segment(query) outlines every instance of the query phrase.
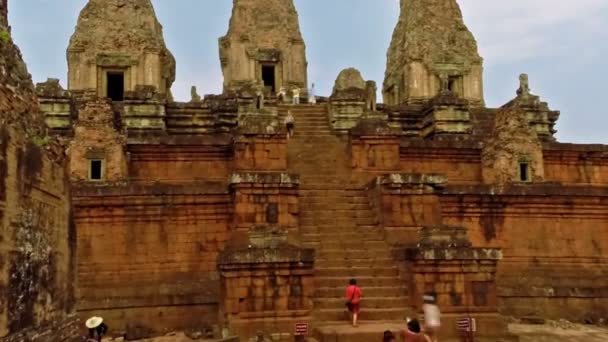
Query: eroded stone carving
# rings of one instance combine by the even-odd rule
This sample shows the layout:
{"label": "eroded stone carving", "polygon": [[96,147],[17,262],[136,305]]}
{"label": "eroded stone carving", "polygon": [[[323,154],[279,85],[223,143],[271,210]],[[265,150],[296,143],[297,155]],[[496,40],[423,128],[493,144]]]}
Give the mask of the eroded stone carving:
{"label": "eroded stone carving", "polygon": [[191,103],[196,103],[201,102],[201,96],[198,94],[196,86],[192,86],[191,89]]}
{"label": "eroded stone carving", "polygon": [[291,89],[295,87],[305,89],[307,85],[307,63],[305,53],[305,46],[299,27],[298,15],[292,0],[235,0],[228,33],[219,40],[220,50],[220,57],[224,78],[224,90],[233,90],[260,82],[272,93],[276,93],[282,86]]}
{"label": "eroded stone carving", "polygon": [[541,101],[540,97],[532,93],[530,89],[529,78],[527,74],[521,74],[519,78],[520,85],[516,92],[517,97],[502,107],[510,107],[517,106],[526,113],[527,119],[541,141],[555,141],[555,125],[560,115],[559,111],[551,110],[546,102]]}
{"label": "eroded stone carving", "polygon": [[454,92],[474,104],[483,104],[482,73],[482,59],[479,55],[475,39],[464,23],[462,14],[456,0],[401,0],[401,15],[394,32],[388,55],[387,67],[383,89],[384,102],[391,105],[424,101],[436,96],[441,90]]}
{"label": "eroded stone carving", "polygon": [[121,74],[124,91],[133,91],[137,85],[154,86],[159,93],[170,96],[170,88],[175,79],[175,59],[166,46],[164,41],[161,24],[157,20],[151,0],[110,1],[106,0],[90,0],[81,13],[74,33],[71,38],[67,53],[69,74],[68,90],[96,89],[99,96],[108,96],[108,74]]}
{"label": "eroded stone carving", "polygon": [[518,182],[538,182],[544,179],[543,153],[542,146],[535,130],[530,126],[526,112],[519,101],[516,100],[508,106],[503,107],[496,115],[494,122],[493,132],[485,143],[482,152],[482,169],[483,181],[488,184],[494,184],[501,186]]}

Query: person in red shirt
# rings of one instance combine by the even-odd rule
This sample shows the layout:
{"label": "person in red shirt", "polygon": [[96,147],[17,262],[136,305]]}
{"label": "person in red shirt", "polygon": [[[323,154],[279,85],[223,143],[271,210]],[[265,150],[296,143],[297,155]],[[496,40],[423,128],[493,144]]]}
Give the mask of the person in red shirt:
{"label": "person in red shirt", "polygon": [[348,310],[352,313],[352,323],[353,327],[357,327],[357,320],[360,309],[360,299],[362,295],[362,291],[357,285],[356,279],[350,279],[349,285],[346,289],[346,297]]}

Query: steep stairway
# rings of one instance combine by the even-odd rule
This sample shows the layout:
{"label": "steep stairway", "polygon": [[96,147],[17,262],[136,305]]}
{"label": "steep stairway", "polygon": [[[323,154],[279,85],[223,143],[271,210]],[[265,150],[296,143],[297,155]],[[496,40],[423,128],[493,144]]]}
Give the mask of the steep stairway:
{"label": "steep stairway", "polygon": [[346,321],[346,313],[344,293],[350,279],[355,278],[364,292],[360,321],[383,321],[402,320],[407,312],[407,290],[400,276],[389,245],[385,241],[383,232],[365,191],[353,182],[348,150],[348,137],[333,134],[329,124],[326,105],[281,106],[280,111],[283,116],[289,109],[295,120],[295,134],[288,143],[288,157],[289,171],[300,175],[300,225],[303,246],[316,249],[315,276],[315,320],[326,323]]}

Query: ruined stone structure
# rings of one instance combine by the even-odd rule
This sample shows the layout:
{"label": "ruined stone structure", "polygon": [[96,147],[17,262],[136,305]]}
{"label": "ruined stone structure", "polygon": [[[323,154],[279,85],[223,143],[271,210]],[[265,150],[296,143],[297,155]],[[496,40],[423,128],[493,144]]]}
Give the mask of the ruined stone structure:
{"label": "ruined stone structure", "polygon": [[175,61],[165,44],[162,34],[162,27],[156,18],[150,0],[115,0],[95,0],[88,3],[81,13],[74,33],[71,38],[67,53],[69,74],[68,79],[68,89],[73,91],[95,89],[98,96],[109,97],[115,100],[122,100],[128,91],[135,91],[138,86],[152,86],[156,92],[170,97],[170,88],[175,79]]}
{"label": "ruined stone structure", "polygon": [[69,182],[67,176],[64,150],[57,140],[48,134],[43,115],[40,111],[32,82],[17,47],[12,42],[7,17],[7,0],[1,0],[0,6],[0,139],[0,341],[7,342],[30,341],[34,342],[65,341],[74,341],[78,333],[78,320],[74,314],[76,233],[69,203]]}
{"label": "ruined stone structure", "polygon": [[[483,107],[482,65],[473,36],[464,26],[456,0],[402,0],[402,13],[389,51],[384,104],[375,104],[375,82],[365,80],[356,69],[347,69],[337,78],[335,90],[326,103],[311,105],[284,105],[269,91],[261,91],[265,66],[274,68],[274,87],[306,86],[306,61],[293,2],[236,0],[228,35],[219,41],[226,92],[200,99],[194,90],[190,103],[176,103],[161,95],[172,81],[172,64],[149,1],[91,1],[82,13],[106,13],[78,26],[74,37],[97,32],[78,52],[89,64],[73,63],[73,43],[68,50],[70,85],[67,92],[53,79],[36,87],[48,124],[68,147],[78,257],[77,310],[81,316],[103,315],[115,331],[124,330],[128,324],[158,329],[206,329],[217,332],[231,330],[244,339],[256,336],[258,329],[281,340],[293,340],[294,323],[308,323],[316,340],[379,340],[384,324],[363,330],[337,330],[330,324],[344,320],[344,286],[355,276],[365,293],[362,321],[394,321],[401,328],[404,316],[420,314],[420,293],[435,291],[444,310],[444,338],[456,335],[455,320],[470,316],[478,319],[480,341],[508,340],[502,315],[541,315],[545,317],[592,321],[608,315],[608,146],[556,143],[554,126],[559,115],[530,90],[529,80],[523,74],[515,98],[499,109]],[[131,88],[119,102],[98,89],[105,50],[119,56],[130,55]],[[137,39],[113,35],[111,48],[105,49],[102,37],[120,27],[130,30],[130,18],[136,15],[146,30],[132,30]],[[295,119],[295,135],[287,140],[284,118],[288,110]],[[87,81],[86,86],[73,86],[73,77]],[[152,73],[140,74],[139,67],[152,65]]]}
{"label": "ruined stone structure", "polygon": [[300,30],[297,12],[292,0],[234,0],[232,15],[227,35],[219,39],[220,51],[220,59],[224,76],[224,87],[226,91],[239,89],[243,87],[261,86],[269,93],[277,93],[282,86],[288,91],[294,88],[300,88],[305,94],[307,86],[307,64],[305,52],[305,45]]}
{"label": "ruined stone structure", "polygon": [[460,97],[478,105],[483,104],[482,59],[477,50],[477,44],[472,34],[465,26],[459,6],[454,0],[401,0],[401,16],[393,34],[391,45],[389,49],[386,73],[383,90],[385,104],[391,105],[405,103],[410,104],[424,102],[443,92],[457,93]]}

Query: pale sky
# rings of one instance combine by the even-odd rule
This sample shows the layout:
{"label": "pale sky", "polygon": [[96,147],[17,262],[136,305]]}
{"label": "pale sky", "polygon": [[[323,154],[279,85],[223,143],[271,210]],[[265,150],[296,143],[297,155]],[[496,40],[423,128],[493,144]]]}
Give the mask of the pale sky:
{"label": "pale sky", "polygon": [[[513,98],[518,84],[518,74],[529,73],[531,89],[554,109],[562,112],[557,128],[559,142],[608,143],[608,112],[606,103],[598,100],[608,98],[608,0],[459,0],[468,26],[477,39],[484,64],[485,99],[488,106],[497,107]],[[379,86],[383,83],[387,49],[399,12],[398,0],[295,0],[307,49],[310,82],[316,82],[318,95],[329,95],[336,77],[341,70],[348,67],[357,67],[366,79],[375,80]],[[221,93],[222,77],[218,54],[218,38],[226,33],[232,4],[231,0],[153,0],[158,17],[164,27],[165,39],[177,62],[177,79],[172,89],[176,100],[189,100],[190,86],[195,84],[201,94]],[[44,81],[48,77],[59,78],[66,87],[67,66],[65,51],[79,12],[87,0],[9,0],[9,16],[15,40],[20,47],[35,82]]]}

